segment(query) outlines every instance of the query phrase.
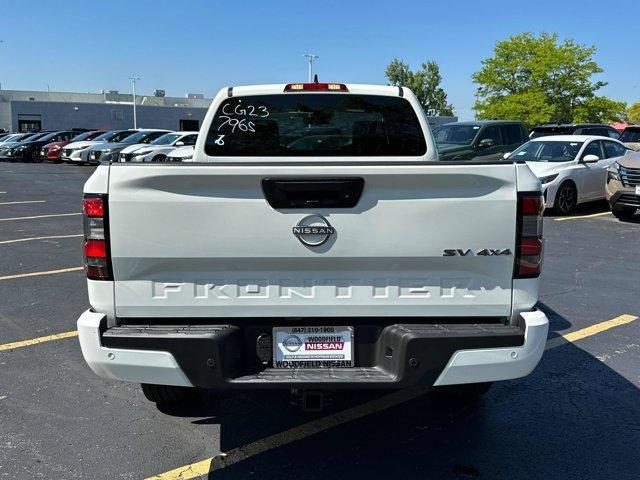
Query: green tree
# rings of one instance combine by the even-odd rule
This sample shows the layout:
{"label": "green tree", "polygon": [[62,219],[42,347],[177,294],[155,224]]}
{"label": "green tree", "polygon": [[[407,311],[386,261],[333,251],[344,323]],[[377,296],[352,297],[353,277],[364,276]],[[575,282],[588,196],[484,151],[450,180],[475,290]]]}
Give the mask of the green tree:
{"label": "green tree", "polygon": [[425,111],[428,115],[449,116],[453,116],[453,106],[447,103],[447,96],[444,90],[440,86],[442,79],[440,72],[439,65],[434,61],[428,61],[421,64],[421,69],[415,72],[411,71],[407,63],[398,59],[393,59],[387,67],[385,73],[389,81],[389,85],[407,87],[413,91]]}
{"label": "green tree", "polygon": [[626,104],[596,95],[596,91],[605,86],[606,82],[593,80],[593,76],[603,71],[592,58],[596,50],[594,46],[582,46],[570,39],[560,43],[556,34],[541,33],[538,37],[531,33],[523,33],[496,43],[493,56],[482,61],[482,68],[471,77],[479,86],[477,90],[478,98],[475,107],[478,119],[498,119],[521,120],[530,125],[544,123],[595,122],[599,123],[619,120],[625,117]]}
{"label": "green tree", "polygon": [[627,111],[628,117],[628,121],[633,124],[640,124],[640,102],[635,102],[637,103],[634,103],[630,106],[629,107]]}

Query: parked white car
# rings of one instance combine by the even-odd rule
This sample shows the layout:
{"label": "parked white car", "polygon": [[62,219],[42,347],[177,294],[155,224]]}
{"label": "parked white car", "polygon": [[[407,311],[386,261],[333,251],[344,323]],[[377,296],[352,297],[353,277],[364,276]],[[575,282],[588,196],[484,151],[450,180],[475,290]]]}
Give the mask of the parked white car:
{"label": "parked white car", "polygon": [[119,157],[119,162],[162,162],[166,160],[168,154],[177,147],[192,146],[196,143],[198,132],[188,131],[182,132],[174,132],[168,133],[147,144],[143,144],[133,145],[122,150]]}
{"label": "parked white car", "polygon": [[622,143],[609,137],[574,135],[540,137],[525,143],[506,158],[514,161],[525,162],[542,183],[546,209],[554,208],[557,213],[563,215],[570,214],[578,204],[605,198],[605,185],[608,169],[619,158],[627,153],[628,148]]}
{"label": "parked white car", "polygon": [[192,162],[194,154],[194,146],[185,146],[183,147],[174,148],[172,151],[168,153],[166,161],[169,162]]}
{"label": "parked white car", "polygon": [[88,156],[90,147],[109,142],[119,141],[136,132],[136,130],[131,129],[127,130],[120,130],[108,131],[98,136],[91,140],[84,140],[67,144],[63,149],[61,159],[64,161],[72,163],[88,163]]}

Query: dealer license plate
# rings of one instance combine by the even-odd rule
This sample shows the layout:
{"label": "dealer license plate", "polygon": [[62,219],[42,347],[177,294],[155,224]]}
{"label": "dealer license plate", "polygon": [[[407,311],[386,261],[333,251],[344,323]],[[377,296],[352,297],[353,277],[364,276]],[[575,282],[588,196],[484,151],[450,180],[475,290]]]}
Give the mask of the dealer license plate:
{"label": "dealer license plate", "polygon": [[347,326],[305,326],[301,327],[273,327],[274,348],[273,357],[273,364],[275,368],[344,368],[353,367],[353,327]]}

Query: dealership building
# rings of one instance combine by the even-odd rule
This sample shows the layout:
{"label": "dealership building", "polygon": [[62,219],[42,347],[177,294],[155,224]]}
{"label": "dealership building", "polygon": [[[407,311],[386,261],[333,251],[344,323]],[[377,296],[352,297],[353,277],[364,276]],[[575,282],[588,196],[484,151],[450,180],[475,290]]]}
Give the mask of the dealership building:
{"label": "dealership building", "polygon": [[[103,130],[112,130],[133,128],[133,95],[112,91],[96,93],[77,93],[9,90],[0,90],[0,131],[21,132],[43,130],[66,130],[76,128]],[[183,97],[166,97],[163,90],[156,90],[154,95],[136,95],[137,127],[142,128],[154,128],[171,130],[198,131],[212,100],[201,94],[187,94]],[[432,128],[445,123],[457,121],[457,117],[434,117],[429,116],[428,120]]]}
{"label": "dealership building", "polygon": [[[80,93],[0,90],[0,129],[12,132],[21,132],[35,130],[65,130],[75,128],[106,130],[133,128],[133,95],[112,91],[93,93]],[[156,90],[154,95],[136,95],[137,127],[142,128],[151,128],[194,131],[198,130],[211,102],[201,94],[188,94],[183,97],[166,97],[163,90]]]}

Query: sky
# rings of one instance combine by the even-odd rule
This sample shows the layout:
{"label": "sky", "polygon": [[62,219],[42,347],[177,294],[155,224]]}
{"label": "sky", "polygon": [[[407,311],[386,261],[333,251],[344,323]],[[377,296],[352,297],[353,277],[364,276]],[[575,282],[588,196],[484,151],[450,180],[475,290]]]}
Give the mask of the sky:
{"label": "sky", "polygon": [[200,1],[85,1],[65,0],[28,3],[0,0],[0,41],[0,82],[2,89],[95,92],[102,90],[132,91],[129,76],[139,76],[138,93],[152,94],[155,89],[165,89],[168,96],[184,96],[187,92],[202,93],[211,98],[223,86],[304,81],[307,77],[306,52],[319,55],[314,67],[321,81],[386,84],[385,67],[394,57],[404,60],[415,70],[426,60],[436,60],[441,67],[442,85],[461,120],[472,118],[475,87],[470,77],[492,53],[495,42],[526,31],[555,33],[598,48],[595,59],[605,72],[597,78],[609,82],[599,93],[626,102],[640,101],[640,65],[637,40],[640,36],[640,0],[620,0],[609,3],[598,0],[477,1],[465,0],[429,1],[270,0]]}

